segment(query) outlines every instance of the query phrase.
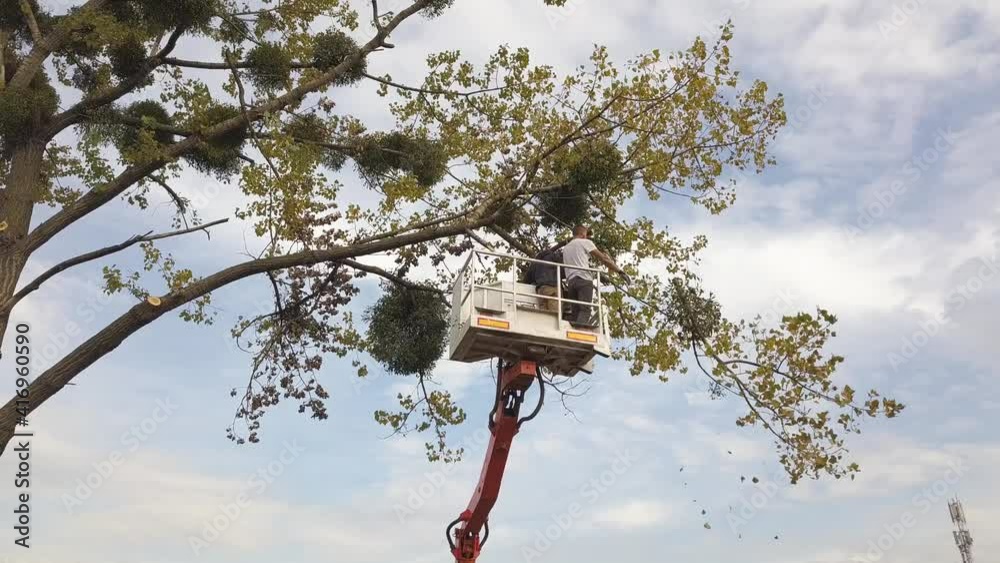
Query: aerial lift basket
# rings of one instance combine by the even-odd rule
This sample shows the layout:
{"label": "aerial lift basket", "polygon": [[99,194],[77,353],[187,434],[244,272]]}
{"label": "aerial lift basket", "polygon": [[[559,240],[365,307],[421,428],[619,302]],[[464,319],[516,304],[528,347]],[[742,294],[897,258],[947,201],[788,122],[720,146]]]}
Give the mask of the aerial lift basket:
{"label": "aerial lift basket", "polygon": [[[585,303],[566,298],[561,287],[557,288],[556,296],[549,297],[537,294],[535,286],[516,281],[520,266],[535,263],[547,264],[557,269],[559,280],[566,266],[560,263],[542,261],[481,250],[474,250],[456,276],[453,286],[450,338],[450,359],[463,362],[476,362],[500,357],[508,362],[533,361],[557,375],[573,376],[582,371],[588,373],[593,372],[593,360],[596,355],[607,357],[611,352],[605,313],[601,301],[600,270],[579,267],[594,273],[596,303]],[[573,305],[591,307],[592,326],[573,325],[566,318],[566,311]],[[510,265],[510,273],[496,274],[496,268],[486,268],[487,263]],[[543,301],[555,301],[555,310],[546,310]]]}

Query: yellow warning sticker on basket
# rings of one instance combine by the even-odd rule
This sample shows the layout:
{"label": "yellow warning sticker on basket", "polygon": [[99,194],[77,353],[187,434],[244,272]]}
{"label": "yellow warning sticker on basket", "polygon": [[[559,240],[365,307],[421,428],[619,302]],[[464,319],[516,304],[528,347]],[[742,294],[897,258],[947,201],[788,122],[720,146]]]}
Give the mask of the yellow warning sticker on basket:
{"label": "yellow warning sticker on basket", "polygon": [[593,343],[597,343],[598,339],[596,334],[570,331],[566,331],[567,338],[573,340],[577,341]]}
{"label": "yellow warning sticker on basket", "polygon": [[490,318],[478,317],[477,322],[478,326],[508,330],[510,329],[510,322],[508,321]]}

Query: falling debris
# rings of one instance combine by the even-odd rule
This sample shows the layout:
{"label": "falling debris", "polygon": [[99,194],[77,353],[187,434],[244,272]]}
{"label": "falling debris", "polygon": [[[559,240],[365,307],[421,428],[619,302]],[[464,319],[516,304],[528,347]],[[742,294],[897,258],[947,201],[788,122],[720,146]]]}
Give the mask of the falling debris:
{"label": "falling debris", "polygon": [[684,468],[684,466],[682,466],[681,465],[680,470],[679,472],[683,472]]}
{"label": "falling debris", "polygon": [[753,483],[759,483],[759,479],[757,477],[753,477],[752,480]]}
{"label": "falling debris", "polygon": [[746,477],[745,476],[741,476],[741,483],[746,481]]}
{"label": "falling debris", "polygon": [[731,455],[732,455],[733,452],[731,450],[727,450],[728,454]]}
{"label": "falling debris", "polygon": [[701,512],[702,515],[706,515],[707,513],[707,512],[704,508]]}
{"label": "falling debris", "polygon": [[704,524],[704,528],[707,529],[711,529],[711,525],[707,522]]}
{"label": "falling debris", "polygon": [[773,539],[778,540],[779,538],[779,536],[777,535],[773,537],[775,538]]}

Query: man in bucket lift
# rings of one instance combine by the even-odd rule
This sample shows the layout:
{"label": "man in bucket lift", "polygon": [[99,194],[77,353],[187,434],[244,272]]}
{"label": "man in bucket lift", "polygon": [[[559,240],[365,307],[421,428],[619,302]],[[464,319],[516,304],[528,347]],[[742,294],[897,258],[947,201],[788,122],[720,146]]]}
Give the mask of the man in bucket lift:
{"label": "man in bucket lift", "polygon": [[[578,225],[573,228],[573,237],[562,250],[563,262],[566,266],[567,288],[565,297],[572,300],[589,303],[593,302],[594,290],[594,272],[572,268],[572,266],[583,267],[591,267],[590,257],[594,258],[621,276],[627,284],[631,284],[631,279],[607,254],[598,249],[594,242],[588,238],[589,232],[588,226]],[[593,306],[572,304],[568,320],[572,325],[590,327],[594,325],[593,318]]]}
{"label": "man in bucket lift", "polygon": [[[552,265],[533,262],[529,264],[525,282],[535,285],[536,293],[541,296],[551,297],[554,299],[539,298],[540,309],[554,313],[558,311],[557,290],[557,285],[561,284],[562,280],[558,279],[557,267]],[[542,251],[535,256],[535,260],[542,260],[548,262],[562,263],[563,261],[560,249],[567,244],[568,240]],[[563,270],[561,278],[565,279],[565,270]]]}

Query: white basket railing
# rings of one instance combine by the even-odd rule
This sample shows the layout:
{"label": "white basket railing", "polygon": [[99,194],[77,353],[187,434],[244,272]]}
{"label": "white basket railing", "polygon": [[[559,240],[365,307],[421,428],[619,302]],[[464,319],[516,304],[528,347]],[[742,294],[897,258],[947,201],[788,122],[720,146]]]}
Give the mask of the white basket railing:
{"label": "white basket railing", "polygon": [[[458,305],[463,308],[470,295],[477,289],[496,292],[505,295],[510,295],[514,304],[512,309],[513,321],[516,326],[517,304],[517,297],[529,297],[533,299],[553,301],[557,301],[557,326],[560,326],[563,319],[563,304],[573,304],[597,310],[597,327],[604,333],[604,309],[601,297],[601,277],[604,272],[595,268],[574,266],[570,267],[561,263],[517,256],[478,249],[473,249],[459,272],[453,285],[453,292],[462,291],[462,297]],[[536,263],[549,265],[556,268],[556,296],[546,296],[534,292],[528,293],[518,291],[517,286],[518,266],[522,263]],[[511,272],[511,289],[495,286],[476,283],[477,264],[480,264],[483,256],[513,260]],[[563,297],[562,276],[564,270],[588,271],[594,274],[595,290],[595,301],[586,302]],[[473,281],[469,284],[465,283],[469,279]]]}

